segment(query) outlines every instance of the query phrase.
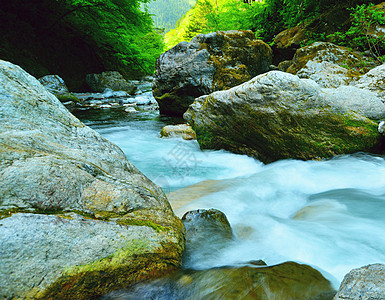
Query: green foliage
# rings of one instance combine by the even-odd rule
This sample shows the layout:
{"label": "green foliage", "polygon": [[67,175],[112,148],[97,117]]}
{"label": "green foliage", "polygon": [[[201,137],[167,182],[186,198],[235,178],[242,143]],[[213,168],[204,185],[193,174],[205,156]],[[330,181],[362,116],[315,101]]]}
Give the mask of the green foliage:
{"label": "green foliage", "polygon": [[161,36],[154,32],[152,17],[149,12],[140,10],[141,4],[149,2],[149,0],[109,0],[105,1],[97,0],[56,0],[64,12],[57,22],[66,22],[83,34],[85,39],[91,40],[95,45],[98,52],[99,56],[103,57],[103,61],[107,69],[120,71],[127,77],[133,78],[154,73],[155,59],[164,51],[164,45]]}
{"label": "green foliage", "polygon": [[253,25],[253,20],[262,12],[265,7],[264,3],[255,3],[251,5],[246,4],[242,1],[238,0],[198,0],[191,10],[186,13],[176,24],[176,28],[165,35],[165,41],[168,49],[169,48],[182,41],[189,41],[198,34],[211,32],[221,30],[243,30],[252,29]]}
{"label": "green foliage", "polygon": [[154,21],[155,27],[164,30],[164,32],[167,32],[174,28],[178,20],[195,4],[196,0],[154,0],[148,4],[148,9],[151,14]]}
{"label": "green foliage", "polygon": [[350,46],[351,47],[362,51],[367,50],[380,61],[385,62],[385,38],[384,34],[379,34],[376,32],[376,28],[385,25],[385,12],[374,9],[371,6],[363,4],[364,5],[359,5],[355,8],[351,9],[352,24],[346,32],[336,32],[328,36],[331,41],[337,44]]}

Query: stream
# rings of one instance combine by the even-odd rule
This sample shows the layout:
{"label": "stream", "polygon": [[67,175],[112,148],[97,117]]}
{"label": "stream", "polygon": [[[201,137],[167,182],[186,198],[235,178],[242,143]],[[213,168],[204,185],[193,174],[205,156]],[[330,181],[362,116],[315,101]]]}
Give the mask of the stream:
{"label": "stream", "polygon": [[[224,151],[201,151],[196,141],[186,141],[179,138],[161,139],[159,133],[163,125],[181,123],[182,120],[159,116],[158,111],[144,111],[132,114],[116,109],[81,111],[73,113],[82,121],[119,146],[125,153],[127,157],[137,168],[171,195],[179,191],[184,192],[189,200],[179,204],[174,210],[180,216],[187,211],[200,208],[216,208],[225,213],[234,231],[235,241],[213,255],[195,252],[193,258],[183,263],[185,268],[196,269],[206,269],[220,266],[241,264],[248,261],[261,259],[269,265],[290,261],[308,264],[321,272],[337,289],[345,274],[354,268],[374,263],[385,263],[385,158],[361,153],[337,157],[329,160],[313,161],[283,160],[267,165],[244,155],[237,155]],[[205,181],[205,185],[189,188],[184,188]]]}

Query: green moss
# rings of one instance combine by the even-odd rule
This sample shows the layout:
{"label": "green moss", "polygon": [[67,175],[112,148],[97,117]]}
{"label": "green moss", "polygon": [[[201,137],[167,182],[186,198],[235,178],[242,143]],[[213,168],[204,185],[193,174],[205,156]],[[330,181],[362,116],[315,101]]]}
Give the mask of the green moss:
{"label": "green moss", "polygon": [[180,266],[180,253],[177,252],[174,244],[164,244],[161,249],[153,249],[150,245],[150,241],[140,239],[128,240],[126,246],[109,256],[84,265],[70,267],[64,270],[61,277],[44,291],[34,295],[33,299],[94,299],[107,293],[112,290],[124,287],[128,285],[140,281],[160,277],[174,270]]}
{"label": "green moss", "polygon": [[170,229],[166,227],[160,225],[148,220],[135,219],[129,218],[122,218],[117,221],[117,224],[121,225],[140,226],[144,226],[149,227],[153,229],[157,232],[163,231],[169,231]]}
{"label": "green moss", "polygon": [[10,217],[15,213],[19,212],[21,210],[18,208],[10,208],[12,209],[8,209],[2,210],[0,212],[0,220],[3,219]]}
{"label": "green moss", "polygon": [[55,95],[58,99],[61,102],[65,102],[72,101],[76,103],[79,103],[81,100],[79,98],[72,94],[68,93],[66,94],[55,94]]}
{"label": "green moss", "polygon": [[63,271],[64,276],[73,276],[84,273],[90,272],[99,271],[110,268],[112,269],[126,263],[127,258],[136,255],[142,254],[148,252],[149,248],[148,243],[142,240],[136,239],[137,240],[132,240],[127,243],[127,246],[118,251],[113,254],[106,257],[85,265],[71,267]]}

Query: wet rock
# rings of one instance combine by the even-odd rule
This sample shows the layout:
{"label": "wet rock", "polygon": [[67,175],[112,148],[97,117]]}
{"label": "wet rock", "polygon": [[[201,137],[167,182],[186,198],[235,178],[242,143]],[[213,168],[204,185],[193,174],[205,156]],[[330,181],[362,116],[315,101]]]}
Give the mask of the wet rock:
{"label": "wet rock", "polygon": [[179,267],[184,246],[183,224],[173,213],[162,190],[143,175],[127,160],[123,152],[114,144],[108,141],[70,114],[66,108],[34,78],[17,66],[0,60],[0,215],[1,221],[0,238],[0,298],[19,298],[90,299],[131,282],[162,275]]}
{"label": "wet rock", "polygon": [[196,135],[194,131],[189,124],[180,124],[178,125],[168,125],[163,127],[160,133],[161,137],[181,137],[186,140],[192,140],[196,139]]}
{"label": "wet rock", "polygon": [[168,278],[159,279],[149,283],[135,285],[131,289],[119,291],[108,295],[104,299],[224,299],[258,299],[262,300],[277,299],[293,300],[304,299],[316,299],[331,300],[335,294],[335,290],[332,287],[329,281],[324,278],[321,273],[309,266],[292,262],[287,262],[278,265],[265,267],[248,266],[240,267],[224,267],[198,271],[187,270],[183,272],[179,272]]}
{"label": "wet rock", "polygon": [[184,265],[189,266],[190,262],[194,262],[198,259],[201,260],[204,258],[215,257],[226,244],[232,241],[232,230],[225,214],[219,210],[213,209],[197,209],[199,210],[190,211],[184,214],[182,221],[186,229],[186,247],[184,255]]}
{"label": "wet rock", "polygon": [[253,77],[269,70],[272,58],[272,53],[270,47],[260,40],[256,40],[254,34],[250,31],[231,31],[221,32],[197,35],[190,43],[182,42],[160,56],[156,64],[156,70],[153,91],[155,98],[158,102],[161,114],[181,116],[196,97],[208,94],[214,91],[227,89],[249,80]]}
{"label": "wet rock", "polygon": [[385,117],[385,106],[373,93],[349,86],[342,86],[337,89],[323,89],[314,81],[307,79],[301,79],[294,75],[278,71],[272,71],[256,77],[250,81],[226,91],[221,91],[197,98],[184,115],[185,119],[193,128],[197,135],[197,139],[202,149],[224,149],[237,153],[246,154],[265,162],[269,162],[285,158],[312,159],[362,151],[368,151],[379,144],[380,137],[377,131],[377,124],[366,117],[377,119]]}
{"label": "wet rock", "polygon": [[373,264],[356,269],[352,270],[345,276],[337,293],[334,300],[347,300],[360,299],[364,300],[375,299],[385,299],[385,265],[381,264]]}
{"label": "wet rock", "polygon": [[87,84],[93,92],[97,92],[101,93],[105,91],[106,89],[110,89],[114,91],[124,91],[130,94],[134,93],[136,89],[136,85],[124,79],[120,73],[116,71],[107,71],[100,74],[88,74],[86,77],[86,82]]}

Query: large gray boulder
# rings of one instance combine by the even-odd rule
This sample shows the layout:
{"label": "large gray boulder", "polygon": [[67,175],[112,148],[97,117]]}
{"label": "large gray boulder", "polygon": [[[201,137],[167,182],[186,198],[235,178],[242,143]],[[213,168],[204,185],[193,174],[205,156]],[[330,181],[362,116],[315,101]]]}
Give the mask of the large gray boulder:
{"label": "large gray boulder", "polygon": [[272,52],[270,47],[260,40],[256,40],[253,31],[230,31],[220,32],[197,35],[190,43],[182,42],[160,56],[157,60],[155,78],[153,85],[153,94],[159,105],[161,114],[181,116],[196,97],[217,91],[230,88],[249,80],[257,75],[268,71],[272,60]]}
{"label": "large gray boulder", "polygon": [[272,71],[265,74],[260,75],[241,85],[225,91],[219,91],[196,99],[184,116],[196,133],[201,148],[220,149],[226,149],[236,153],[246,154],[266,162],[287,158],[308,159],[313,159],[361,151],[367,151],[378,145],[380,137],[377,131],[377,124],[368,118],[379,119],[385,117],[385,105],[372,93],[355,87],[343,86],[337,89],[324,89],[312,80],[306,79],[301,79],[294,75],[278,71]]}
{"label": "large gray boulder", "polygon": [[11,63],[0,61],[0,263],[0,298],[21,298],[88,299],[135,281],[159,276],[179,267],[184,246],[183,224],[174,214],[162,190],[143,175],[129,162],[119,148],[82,123],[67,111],[64,106],[33,77]]}
{"label": "large gray boulder", "polygon": [[358,299],[362,300],[381,299],[385,299],[385,264],[373,264],[371,265],[365,266],[351,271],[345,276],[335,297],[334,300],[353,300]]}

